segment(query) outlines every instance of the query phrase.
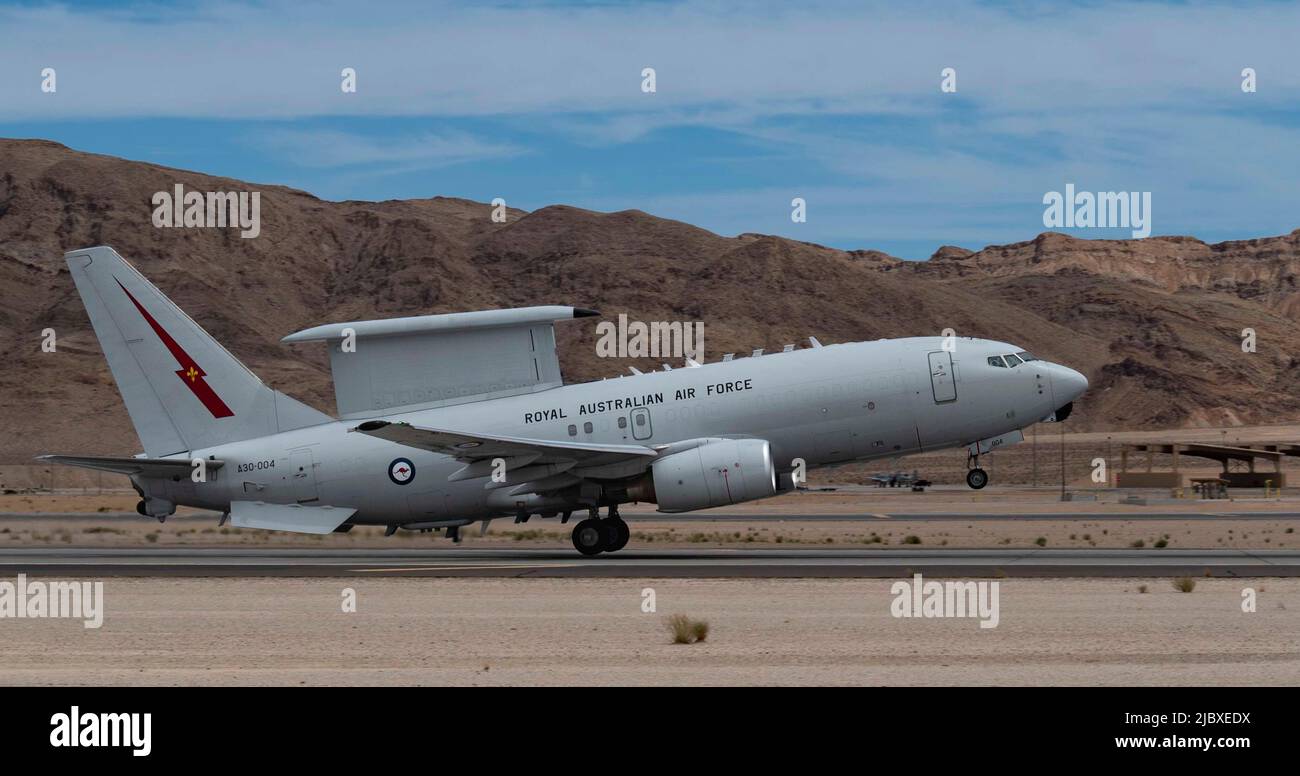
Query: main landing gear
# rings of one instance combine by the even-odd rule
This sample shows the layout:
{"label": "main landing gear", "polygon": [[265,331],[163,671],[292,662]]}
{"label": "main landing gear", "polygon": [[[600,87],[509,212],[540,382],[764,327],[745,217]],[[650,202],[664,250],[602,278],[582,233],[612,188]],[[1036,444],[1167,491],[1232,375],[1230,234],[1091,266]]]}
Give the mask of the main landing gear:
{"label": "main landing gear", "polygon": [[593,556],[603,552],[615,552],[625,547],[630,538],[630,529],[618,514],[617,506],[611,504],[607,518],[602,520],[597,517],[598,513],[596,509],[590,510],[591,516],[578,523],[573,529],[572,540],[574,547],[581,553],[588,556]]}
{"label": "main landing gear", "polygon": [[989,478],[987,472],[979,467],[979,457],[977,454],[973,455],[968,454],[968,466],[972,467],[968,472],[966,479],[968,486],[973,489],[978,490],[984,488],[988,483]]}

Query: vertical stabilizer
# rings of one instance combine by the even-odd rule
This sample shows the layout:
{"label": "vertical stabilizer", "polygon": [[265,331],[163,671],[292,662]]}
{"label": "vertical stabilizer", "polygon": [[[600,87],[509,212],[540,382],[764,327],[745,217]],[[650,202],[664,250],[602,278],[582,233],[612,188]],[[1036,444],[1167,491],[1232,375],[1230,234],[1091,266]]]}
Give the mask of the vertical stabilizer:
{"label": "vertical stabilizer", "polygon": [[64,255],[95,332],[146,454],[155,458],[331,421],[330,417],[271,389],[201,328],[110,247],[94,247]]}

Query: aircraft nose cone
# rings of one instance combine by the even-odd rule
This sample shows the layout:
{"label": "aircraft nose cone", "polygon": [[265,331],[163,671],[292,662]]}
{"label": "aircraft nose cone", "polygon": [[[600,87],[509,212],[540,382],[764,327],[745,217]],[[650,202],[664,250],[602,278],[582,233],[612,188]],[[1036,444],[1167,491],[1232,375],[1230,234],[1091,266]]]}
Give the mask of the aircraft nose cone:
{"label": "aircraft nose cone", "polygon": [[1089,385],[1087,378],[1081,373],[1064,365],[1055,364],[1051,374],[1053,394],[1058,404],[1062,405],[1073,401],[1085,392]]}

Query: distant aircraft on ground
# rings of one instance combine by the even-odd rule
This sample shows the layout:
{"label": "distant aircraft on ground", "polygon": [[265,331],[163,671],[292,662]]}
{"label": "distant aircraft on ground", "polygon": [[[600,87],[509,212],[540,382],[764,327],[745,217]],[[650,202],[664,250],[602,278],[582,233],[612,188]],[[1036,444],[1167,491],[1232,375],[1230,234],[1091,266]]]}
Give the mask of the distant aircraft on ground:
{"label": "distant aircraft on ground", "polygon": [[877,487],[908,487],[914,490],[920,490],[932,484],[929,480],[920,477],[918,472],[914,470],[910,473],[906,472],[886,472],[878,473],[870,477],[871,481],[875,483]]}
{"label": "distant aircraft on ground", "polygon": [[1081,373],[1002,342],[967,338],[918,337],[813,347],[564,386],[555,349],[554,322],[599,314],[574,307],[544,306],[325,324],[289,335],[282,341],[328,343],[339,418],[330,417],[267,386],[109,247],[68,252],[66,261],[145,452],[134,458],[46,455],[41,460],[125,474],[140,494],[139,513],[163,520],[180,505],[217,510],[236,527],[325,534],[367,524],[420,531],[442,529],[456,541],[463,525],[511,516],[518,522],[588,512],[572,531],[574,548],[587,555],[620,550],[630,538],[619,504],[654,501],[661,512],[681,513],[764,498],[794,490],[797,469],[972,445],[968,485],[980,489],[988,482],[977,457],[1040,419],[1063,420],[1089,383]]}

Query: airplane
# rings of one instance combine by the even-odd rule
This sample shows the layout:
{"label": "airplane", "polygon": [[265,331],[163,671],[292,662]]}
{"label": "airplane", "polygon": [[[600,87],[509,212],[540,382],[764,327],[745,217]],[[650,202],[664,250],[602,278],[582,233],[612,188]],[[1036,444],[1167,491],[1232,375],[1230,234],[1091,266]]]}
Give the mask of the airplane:
{"label": "airplane", "polygon": [[979,489],[989,481],[978,456],[1034,422],[1065,419],[1089,383],[1083,374],[1007,343],[975,338],[919,337],[821,345],[719,361],[570,385],[563,384],[555,344],[555,322],[600,315],[592,310],[563,306],[541,306],[322,324],[284,337],[283,343],[327,343],[338,417],[332,417],[267,386],[109,246],[65,253],[66,262],[144,451],[135,457],[44,455],[38,460],[125,474],[141,497],[136,511],[163,522],[180,505],[219,511],[232,526],[325,535],[371,524],[387,530],[441,531],[458,542],[462,526],[514,516],[516,522],[587,512],[572,530],[572,545],[585,556],[619,551],[631,535],[617,508],[623,503],[654,502],[661,513],[684,513],[770,497],[794,490],[803,471],[820,466],[970,446],[968,486]]}
{"label": "airplane", "polygon": [[869,478],[878,487],[909,487],[915,489],[923,488],[933,484],[928,480],[920,477],[918,472],[914,470],[910,473],[897,471],[877,473]]}

